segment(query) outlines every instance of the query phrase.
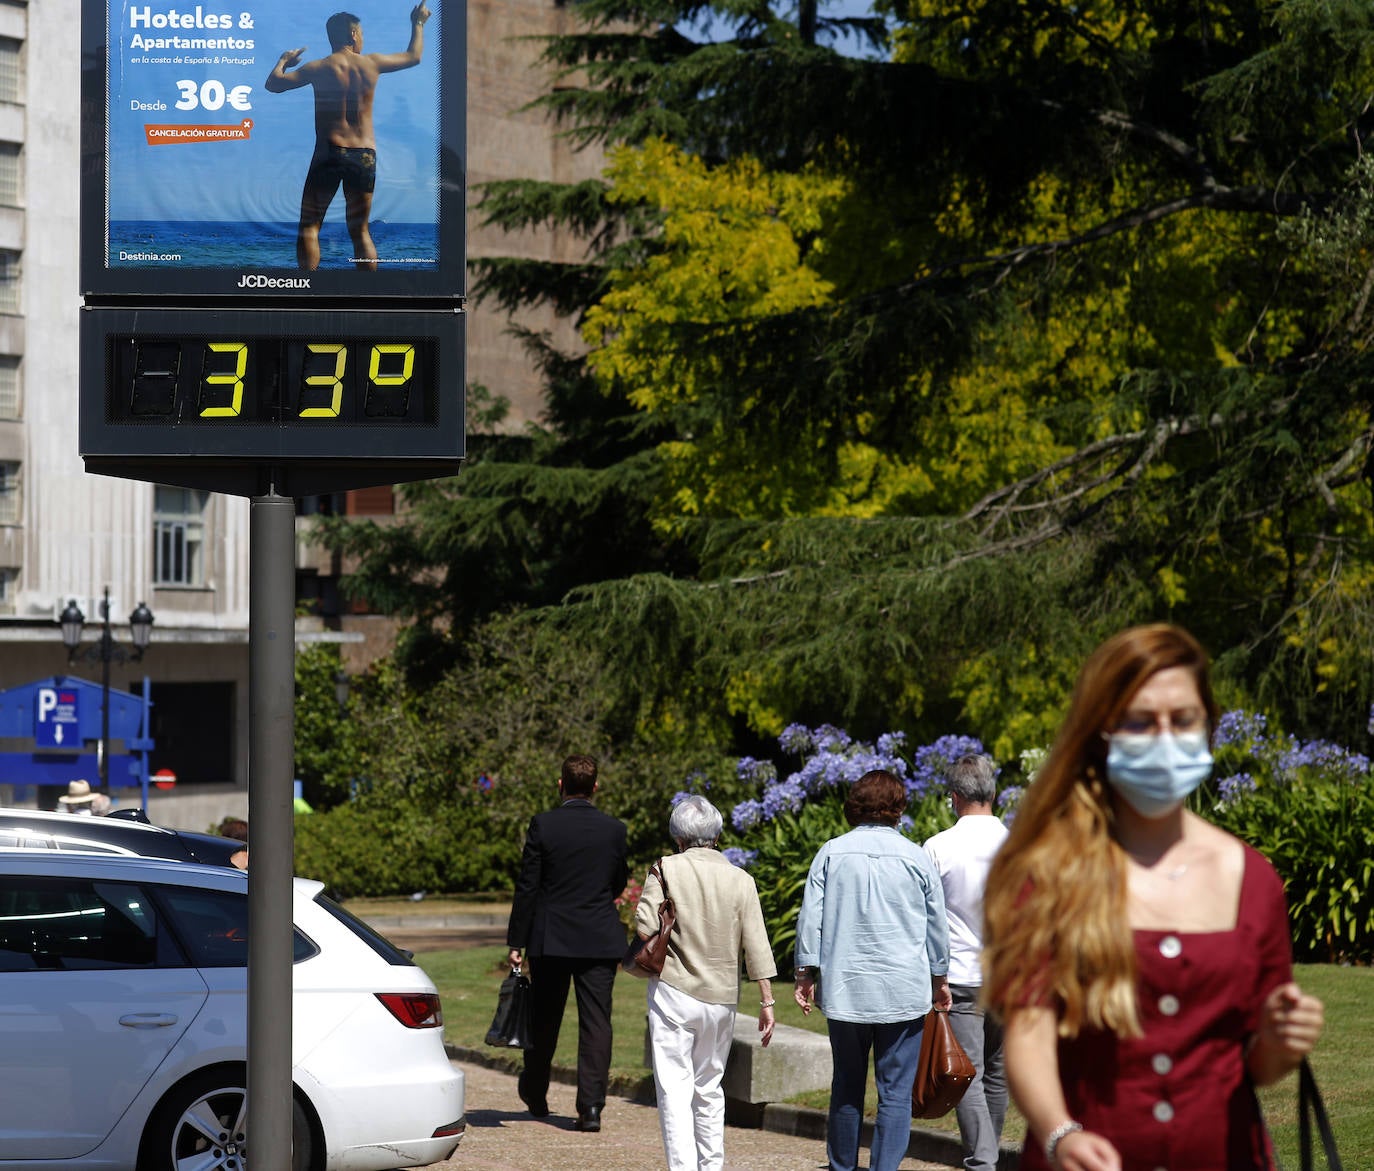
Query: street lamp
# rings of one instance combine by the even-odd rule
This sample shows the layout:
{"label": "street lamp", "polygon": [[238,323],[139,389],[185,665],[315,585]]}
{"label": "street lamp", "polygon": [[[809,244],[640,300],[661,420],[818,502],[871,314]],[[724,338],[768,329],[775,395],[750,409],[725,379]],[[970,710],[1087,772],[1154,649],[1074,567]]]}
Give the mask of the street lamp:
{"label": "street lamp", "polygon": [[127,650],[115,643],[112,635],[110,617],[110,591],[106,585],[100,607],[102,623],[101,635],[98,641],[82,650],[80,643],[85,617],[74,600],[70,600],[59,618],[63,642],[68,651],[68,664],[78,661],[99,661],[102,666],[102,715],[99,763],[99,781],[101,788],[108,788],[110,663],[117,662],[139,661],[149,645],[154,615],[144,602],[140,602],[129,617],[133,649]]}

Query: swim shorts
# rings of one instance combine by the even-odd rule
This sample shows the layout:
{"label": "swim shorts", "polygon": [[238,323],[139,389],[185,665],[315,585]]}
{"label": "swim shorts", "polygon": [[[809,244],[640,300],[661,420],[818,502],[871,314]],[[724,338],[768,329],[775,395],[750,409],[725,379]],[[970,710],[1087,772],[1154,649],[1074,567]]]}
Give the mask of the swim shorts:
{"label": "swim shorts", "polygon": [[376,174],[376,151],[372,148],[348,147],[331,145],[326,148],[327,153],[321,157],[317,152],[312,159],[306,181],[307,185],[313,187],[326,187],[332,192],[342,182],[345,193],[371,193],[375,190]]}

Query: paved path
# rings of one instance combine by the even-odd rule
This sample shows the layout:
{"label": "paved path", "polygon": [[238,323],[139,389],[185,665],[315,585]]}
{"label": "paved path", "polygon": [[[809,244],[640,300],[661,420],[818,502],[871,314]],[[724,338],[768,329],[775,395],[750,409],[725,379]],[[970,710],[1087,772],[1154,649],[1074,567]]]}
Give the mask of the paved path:
{"label": "paved path", "polygon": [[[603,1113],[603,1130],[596,1134],[573,1131],[575,1086],[553,1083],[548,1094],[552,1115],[540,1121],[531,1117],[518,1099],[514,1075],[458,1061],[465,1074],[468,1130],[452,1160],[433,1166],[449,1171],[551,1171],[584,1168],[596,1171],[663,1171],[665,1162],[655,1107],[616,1097],[609,1098]],[[826,1165],[824,1141],[761,1129],[727,1127],[725,1141],[725,1171],[824,1171]],[[900,1171],[949,1171],[949,1164],[905,1159]],[[867,1151],[860,1155],[866,1166]]]}
{"label": "paved path", "polygon": [[[468,1131],[452,1161],[434,1166],[449,1171],[480,1169],[487,1171],[661,1171],[665,1166],[656,1107],[622,1097],[608,1098],[601,1132],[587,1135],[573,1130],[575,1086],[555,1081],[548,1094],[553,1115],[543,1120],[532,1119],[517,1096],[515,1075],[456,1051],[455,1062],[465,1072]],[[780,1105],[768,1107],[762,1128],[727,1126],[725,1171],[825,1171],[824,1113]],[[445,913],[369,917],[369,921],[396,945],[416,951],[504,944],[506,914]],[[917,1125],[912,1130],[911,1154],[900,1165],[900,1171],[948,1171],[962,1162],[958,1136]],[[1013,1151],[1005,1149],[999,1166],[1014,1171],[1017,1161]],[[861,1167],[867,1167],[867,1146],[860,1151]]]}

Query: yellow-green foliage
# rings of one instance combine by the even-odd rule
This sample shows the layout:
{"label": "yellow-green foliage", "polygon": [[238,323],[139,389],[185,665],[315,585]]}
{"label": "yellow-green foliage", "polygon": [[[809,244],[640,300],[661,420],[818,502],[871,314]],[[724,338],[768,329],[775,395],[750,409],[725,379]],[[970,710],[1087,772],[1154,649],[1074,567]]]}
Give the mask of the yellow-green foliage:
{"label": "yellow-green foliage", "polygon": [[[1241,235],[1221,214],[1199,210],[1123,231],[1055,278],[1050,297],[1042,280],[1008,281],[1002,316],[981,328],[968,360],[950,369],[926,369],[911,379],[910,431],[895,436],[861,403],[846,419],[797,429],[776,445],[716,407],[691,413],[733,375],[730,354],[711,333],[711,327],[748,325],[772,315],[824,306],[834,294],[864,284],[855,256],[871,256],[884,271],[905,258],[919,279],[916,241],[990,234],[995,252],[998,223],[985,222],[980,192],[956,182],[935,221],[914,226],[872,193],[815,166],[797,174],[775,174],[750,157],[717,168],[663,141],[615,151],[607,173],[612,200],[658,208],[663,224],[659,247],[609,275],[610,291],[585,315],[584,338],[594,349],[589,363],[602,384],[619,387],[644,415],[672,423],[676,434],[658,448],[666,472],[656,516],[667,531],[700,516],[779,518],[803,516],[864,517],[960,512],[988,492],[1061,458],[1088,441],[1145,424],[1144,413],[1107,412],[1122,377],[1136,367],[1194,369],[1283,356],[1301,335],[1293,316],[1273,311],[1256,321],[1230,284],[1229,267],[1269,246]],[[1141,196],[1125,174],[1111,189],[1086,192],[1046,174],[1029,184],[1023,218],[1006,228],[1007,239],[1035,247],[1070,240],[1097,224],[1132,212]],[[736,414],[756,408],[744,385]],[[684,345],[684,326],[698,329],[701,343]]]}
{"label": "yellow-green foliage", "polygon": [[711,169],[702,160],[660,140],[638,148],[622,148],[613,153],[607,173],[613,202],[645,203],[664,212],[663,249],[636,267],[611,273],[612,290],[585,316],[584,338],[597,348],[591,364],[599,377],[624,383],[635,406],[650,412],[693,398],[719,369],[710,352],[684,356],[662,349],[659,326],[684,322],[713,323],[738,322],[823,303],[833,289],[803,257],[798,237],[822,230],[825,208],[843,193],[844,181],[810,172],[794,175],[768,173],[757,160],[745,159]]}
{"label": "yellow-green foliage", "polygon": [[[650,417],[678,416],[715,389],[725,373],[723,355],[708,341],[684,351],[677,330],[684,325],[703,327],[746,323],[793,310],[824,305],[834,290],[812,263],[825,252],[825,216],[845,192],[846,182],[811,169],[797,175],[771,173],[748,157],[717,168],[661,140],[613,152],[608,171],[612,201],[646,204],[662,211],[661,248],[637,264],[610,273],[611,290],[585,315],[584,339],[595,348],[589,363],[599,380],[624,387],[631,403]],[[665,519],[703,515],[789,516],[824,507],[833,492],[808,469],[819,452],[798,449],[785,461],[758,447],[718,415],[661,447],[668,480],[659,514]]]}
{"label": "yellow-green foliage", "polygon": [[1024,644],[987,651],[970,659],[957,670],[950,692],[961,700],[968,726],[982,731],[986,747],[996,760],[1008,761],[1024,750],[1053,742],[1081,661],[1079,655],[1057,654],[1051,649]]}

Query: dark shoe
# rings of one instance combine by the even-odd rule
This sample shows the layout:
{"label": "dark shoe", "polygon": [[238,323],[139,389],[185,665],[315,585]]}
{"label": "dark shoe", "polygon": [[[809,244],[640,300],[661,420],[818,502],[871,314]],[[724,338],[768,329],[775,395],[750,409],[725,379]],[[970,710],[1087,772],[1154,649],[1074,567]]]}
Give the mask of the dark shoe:
{"label": "dark shoe", "polygon": [[518,1095],[531,1115],[535,1117],[547,1117],[550,1113],[546,1097],[542,1095],[537,1097],[527,1093],[524,1076],[520,1075],[517,1084]]}
{"label": "dark shoe", "polygon": [[574,1125],[575,1130],[583,1132],[599,1132],[601,1128],[601,1107],[593,1106],[579,1112]]}

